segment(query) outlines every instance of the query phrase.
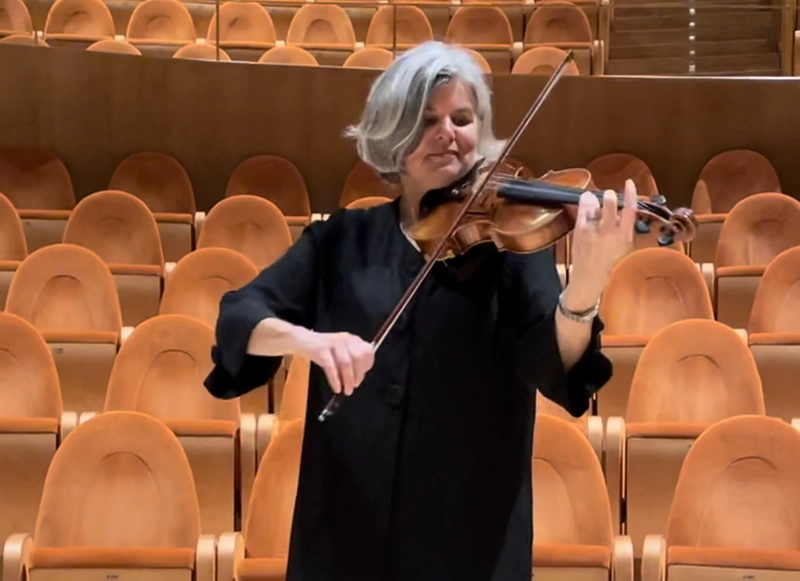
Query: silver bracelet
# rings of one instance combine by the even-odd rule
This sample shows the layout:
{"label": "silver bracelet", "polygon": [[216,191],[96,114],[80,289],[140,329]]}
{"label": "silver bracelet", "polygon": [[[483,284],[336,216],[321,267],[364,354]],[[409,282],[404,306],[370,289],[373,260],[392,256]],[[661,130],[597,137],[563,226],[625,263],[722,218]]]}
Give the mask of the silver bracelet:
{"label": "silver bracelet", "polygon": [[586,323],[592,321],[597,315],[599,311],[599,301],[591,308],[583,312],[575,312],[566,308],[563,301],[564,294],[563,292],[559,295],[558,308],[562,315],[563,315],[570,320],[580,323]]}

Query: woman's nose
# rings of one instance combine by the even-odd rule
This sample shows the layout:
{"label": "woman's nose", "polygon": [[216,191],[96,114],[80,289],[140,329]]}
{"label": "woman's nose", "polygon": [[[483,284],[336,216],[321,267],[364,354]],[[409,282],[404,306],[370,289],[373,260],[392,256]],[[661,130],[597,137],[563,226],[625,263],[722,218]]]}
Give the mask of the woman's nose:
{"label": "woman's nose", "polygon": [[449,119],[445,119],[440,126],[440,129],[438,135],[439,139],[442,140],[452,141],[455,133],[453,124]]}

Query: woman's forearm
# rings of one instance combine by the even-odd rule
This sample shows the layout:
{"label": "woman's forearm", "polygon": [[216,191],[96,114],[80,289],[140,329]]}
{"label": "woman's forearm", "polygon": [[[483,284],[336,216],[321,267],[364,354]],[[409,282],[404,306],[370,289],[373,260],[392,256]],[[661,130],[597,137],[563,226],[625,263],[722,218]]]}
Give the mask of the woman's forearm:
{"label": "woman's forearm", "polygon": [[[557,340],[564,367],[568,371],[578,362],[585,352],[591,339],[592,321],[583,323],[572,320],[563,315],[557,307],[555,315],[555,323]],[[588,294],[581,293],[579,288],[575,287],[571,288],[567,287],[564,293],[564,305],[569,311],[578,312],[584,312],[593,307],[596,303]]]}
{"label": "woman's forearm", "polygon": [[252,331],[248,344],[247,353],[251,355],[264,356],[278,356],[294,354],[302,335],[310,332],[309,330],[292,324],[277,318],[267,318],[260,321]]}

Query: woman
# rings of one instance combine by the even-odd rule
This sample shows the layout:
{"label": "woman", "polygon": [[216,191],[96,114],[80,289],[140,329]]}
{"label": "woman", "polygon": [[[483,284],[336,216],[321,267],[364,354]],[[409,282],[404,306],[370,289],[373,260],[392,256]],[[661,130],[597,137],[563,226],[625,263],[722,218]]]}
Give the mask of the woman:
{"label": "woman", "polygon": [[[603,207],[590,194],[581,197],[571,280],[563,295],[551,249],[524,256],[497,251],[491,244],[481,245],[462,256],[436,265],[376,353],[369,343],[426,260],[405,232],[424,210],[423,195],[458,180],[482,157],[493,158],[502,144],[492,137],[490,94],[479,67],[461,49],[433,42],[418,46],[397,59],[373,85],[361,122],[350,129],[361,158],[403,189],[398,200],[366,210],[344,210],[310,226],[285,255],[246,286],[222,297],[214,356],[216,366],[205,385],[216,398],[235,398],[269,381],[285,354],[295,354],[313,360],[300,477],[289,554],[287,581],[529,581],[531,573],[532,516],[531,451],[537,389],[578,418],[588,409],[589,398],[611,377],[611,363],[599,352],[596,306],[615,261],[629,251],[633,237],[635,190],[627,184],[624,209],[618,214],[615,198]],[[316,419],[334,391],[348,395],[335,415],[321,423]]]}

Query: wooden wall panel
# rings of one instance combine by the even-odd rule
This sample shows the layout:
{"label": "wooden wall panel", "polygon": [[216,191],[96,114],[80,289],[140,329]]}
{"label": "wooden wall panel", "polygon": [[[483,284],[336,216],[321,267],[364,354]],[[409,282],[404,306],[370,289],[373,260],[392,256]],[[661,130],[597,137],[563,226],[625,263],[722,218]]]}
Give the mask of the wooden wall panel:
{"label": "wooden wall panel", "polygon": [[[357,119],[376,71],[174,60],[5,45],[0,47],[0,149],[37,145],[50,148],[63,159],[72,175],[78,198],[105,187],[115,166],[126,156],[139,150],[155,150],[174,155],[187,169],[195,187],[199,210],[208,210],[221,196],[230,173],[241,160],[261,152],[284,156],[296,164],[305,177],[316,213],[335,209],[344,179],[357,159],[353,144],[341,136],[346,127]],[[661,190],[672,206],[689,204],[693,184],[704,163],[717,152],[731,148],[754,148],[769,157],[777,168],[787,194],[800,191],[800,79],[744,79],[563,77],[513,153],[537,171],[581,166],[602,153],[618,151],[638,155],[651,166]],[[545,82],[543,78],[508,75],[494,78],[496,132],[503,137],[513,130]]]}

